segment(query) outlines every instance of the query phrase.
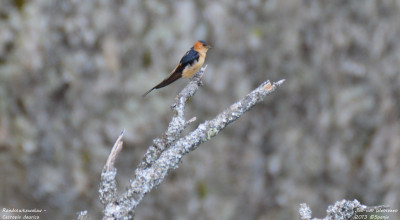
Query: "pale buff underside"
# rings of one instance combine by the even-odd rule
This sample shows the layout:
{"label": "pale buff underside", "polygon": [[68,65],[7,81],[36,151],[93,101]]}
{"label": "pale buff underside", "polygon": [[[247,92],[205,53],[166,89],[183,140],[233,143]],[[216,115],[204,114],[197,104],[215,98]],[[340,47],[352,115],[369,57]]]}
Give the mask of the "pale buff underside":
{"label": "pale buff underside", "polygon": [[183,70],[182,75],[183,78],[189,78],[193,76],[194,74],[198,72],[203,65],[205,60],[206,54],[204,53],[200,53],[199,60],[191,65],[189,65]]}

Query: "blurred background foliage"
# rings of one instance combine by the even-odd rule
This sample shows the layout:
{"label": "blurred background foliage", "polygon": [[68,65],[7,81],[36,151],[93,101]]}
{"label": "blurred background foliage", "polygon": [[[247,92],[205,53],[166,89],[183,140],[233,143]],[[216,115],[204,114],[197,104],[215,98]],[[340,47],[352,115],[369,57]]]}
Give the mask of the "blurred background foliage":
{"label": "blurred background foliage", "polygon": [[318,218],[324,216],[327,206],[341,199],[356,199],[367,205],[387,204],[394,208],[400,208],[400,42],[400,0],[335,1],[283,0],[162,1],[158,0],[134,1],[122,0],[54,1],[2,0],[0,7],[0,208],[42,208],[47,210],[41,219],[73,219],[77,211],[88,209],[90,219],[99,219],[102,214],[97,192],[101,171],[113,143],[122,130],[126,129],[123,153],[117,161],[119,186],[122,191],[127,186],[135,168],[146,149],[165,129],[172,114],[169,107],[178,91],[183,88],[188,80],[181,80],[142,99],[141,95],[165,77],[197,39],[206,40],[215,47],[209,51],[204,85],[187,106],[187,118],[197,116],[198,120],[188,131],[203,121],[211,118],[266,80],[287,79],[283,87],[217,136],[186,157],[178,170],[172,172],[163,183],[143,200],[136,213],[137,219],[297,219],[299,203],[307,202]]}

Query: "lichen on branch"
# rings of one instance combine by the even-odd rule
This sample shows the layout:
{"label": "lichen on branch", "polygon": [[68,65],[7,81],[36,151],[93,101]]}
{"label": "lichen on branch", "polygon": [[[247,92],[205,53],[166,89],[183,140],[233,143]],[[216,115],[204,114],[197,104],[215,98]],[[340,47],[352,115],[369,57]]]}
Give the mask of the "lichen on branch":
{"label": "lichen on branch", "polygon": [[161,183],[170,171],[177,168],[184,155],[196,149],[202,143],[219,134],[220,131],[233,122],[282,85],[285,80],[281,80],[273,83],[266,81],[239,101],[233,104],[228,108],[213,119],[202,123],[194,130],[185,136],[181,137],[182,132],[188,125],[196,120],[196,117],[186,120],[184,116],[185,107],[187,100],[193,96],[202,84],[201,80],[207,66],[205,66],[193,77],[189,83],[177,96],[174,103],[171,107],[174,113],[166,131],[160,137],[153,139],[153,144],[149,147],[142,160],[135,171],[135,176],[131,179],[129,188],[119,198],[116,186],[116,169],[113,164],[122,148],[122,133],[115,144],[101,175],[101,182],[99,191],[100,195],[100,199],[105,207],[103,219],[132,219],[134,211],[145,195]]}

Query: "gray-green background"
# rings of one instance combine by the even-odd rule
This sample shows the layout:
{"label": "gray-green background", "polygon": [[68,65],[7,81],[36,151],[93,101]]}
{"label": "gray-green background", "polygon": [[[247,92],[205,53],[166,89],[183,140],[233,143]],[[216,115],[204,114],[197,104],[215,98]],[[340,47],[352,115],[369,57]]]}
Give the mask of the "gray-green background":
{"label": "gray-green background", "polygon": [[156,189],[146,197],[137,209],[136,219],[298,219],[299,203],[307,202],[318,218],[324,216],[327,206],[341,199],[357,199],[365,205],[385,204],[395,208],[400,206],[400,0],[315,1],[311,0],[248,0],[197,1],[59,0],[2,0],[0,4],[0,208],[41,208],[47,210],[40,219],[73,219],[77,211],[88,209],[90,219],[99,219],[102,214],[97,192],[101,171],[112,145],[122,130],[126,129],[123,151],[117,162],[119,187],[122,191],[128,186],[134,170],[146,149],[166,128],[172,113],[169,107],[178,91],[183,88],[188,80],[181,80],[161,90],[154,91],[143,100],[140,96],[170,73],[184,53],[200,38],[215,46],[209,52],[206,62],[208,66],[203,86],[187,105],[186,118],[197,116],[197,121],[187,131],[220,112],[264,81],[286,79],[283,87],[211,140],[184,158],[182,164]]}

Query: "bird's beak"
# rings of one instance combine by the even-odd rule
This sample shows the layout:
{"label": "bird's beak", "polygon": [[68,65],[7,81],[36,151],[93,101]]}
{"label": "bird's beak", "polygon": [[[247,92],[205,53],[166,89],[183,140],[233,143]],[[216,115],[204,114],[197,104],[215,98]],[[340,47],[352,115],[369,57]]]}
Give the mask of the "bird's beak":
{"label": "bird's beak", "polygon": [[205,46],[209,49],[213,47],[210,45]]}

